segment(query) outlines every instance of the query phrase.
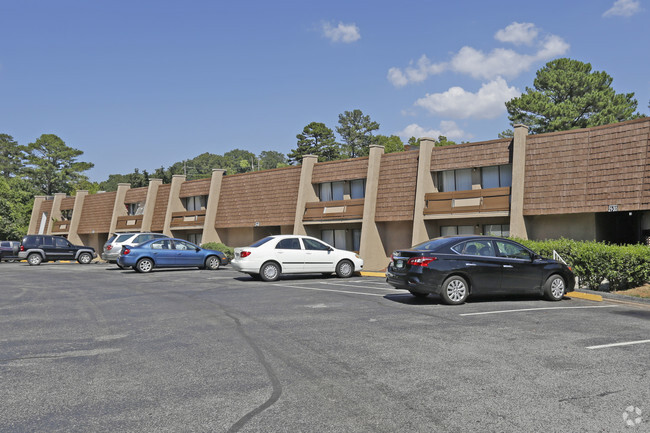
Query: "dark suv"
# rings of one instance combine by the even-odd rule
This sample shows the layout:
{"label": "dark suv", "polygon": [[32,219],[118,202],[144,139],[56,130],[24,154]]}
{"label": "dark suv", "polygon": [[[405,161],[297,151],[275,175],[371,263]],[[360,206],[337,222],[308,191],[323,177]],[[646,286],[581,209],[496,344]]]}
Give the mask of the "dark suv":
{"label": "dark suv", "polygon": [[23,238],[18,255],[20,259],[26,259],[30,265],[38,265],[44,261],[71,260],[76,260],[82,264],[87,264],[97,257],[95,250],[91,247],[73,245],[65,238],[60,236],[42,235],[28,235]]}

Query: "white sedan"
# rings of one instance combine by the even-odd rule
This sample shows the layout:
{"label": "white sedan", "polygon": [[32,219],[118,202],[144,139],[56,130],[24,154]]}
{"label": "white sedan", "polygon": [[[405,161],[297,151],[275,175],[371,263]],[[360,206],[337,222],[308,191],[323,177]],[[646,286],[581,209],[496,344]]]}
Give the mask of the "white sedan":
{"label": "white sedan", "polygon": [[313,237],[296,235],[277,235],[264,238],[247,247],[234,249],[234,258],[231,262],[232,267],[241,272],[247,273],[254,278],[260,278],[266,281],[275,281],[283,274],[314,273],[320,273],[328,275],[334,272],[340,277],[345,278],[352,276],[354,272],[360,272],[363,267],[363,261],[356,253],[344,250],[337,249]]}

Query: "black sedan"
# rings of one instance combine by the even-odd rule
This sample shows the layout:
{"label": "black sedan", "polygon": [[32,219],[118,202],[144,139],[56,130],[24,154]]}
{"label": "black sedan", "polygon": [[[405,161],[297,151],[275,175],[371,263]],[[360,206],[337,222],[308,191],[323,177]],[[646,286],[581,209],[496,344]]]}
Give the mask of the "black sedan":
{"label": "black sedan", "polygon": [[537,293],[552,301],[561,300],[566,292],[571,291],[575,284],[575,278],[570,268],[564,264],[554,260],[543,258],[521,245],[508,239],[484,236],[451,236],[432,239],[408,249],[393,252],[386,274],[388,283],[396,288],[407,290],[417,297],[424,297],[431,293],[440,295],[447,304],[461,304],[471,295],[498,293],[520,294],[527,293]]}

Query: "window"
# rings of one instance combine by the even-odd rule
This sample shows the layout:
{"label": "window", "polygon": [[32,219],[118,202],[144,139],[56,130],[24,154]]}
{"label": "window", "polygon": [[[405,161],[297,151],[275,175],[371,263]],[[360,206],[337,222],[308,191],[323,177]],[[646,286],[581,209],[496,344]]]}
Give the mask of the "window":
{"label": "window", "polygon": [[153,249],[171,249],[170,244],[171,246],[171,244],[170,240],[162,240],[151,243],[150,246]]}
{"label": "window", "polygon": [[206,194],[201,196],[195,196],[183,198],[183,203],[187,211],[198,211],[206,209],[207,199]]}
{"label": "window", "polygon": [[466,255],[485,256],[495,256],[494,249],[491,241],[483,240],[475,240],[461,243],[452,247],[452,250],[460,254]]}
{"label": "window", "polygon": [[359,180],[354,180],[350,182],[350,195],[351,199],[360,199],[365,197],[365,179],[357,179]]}
{"label": "window", "polygon": [[474,235],[474,226],[470,225],[462,225],[460,226],[441,226],[440,229],[441,236],[469,235]]}
{"label": "window", "polygon": [[497,166],[485,167],[481,168],[481,183],[483,189],[491,188],[508,187],[512,186],[512,165],[509,164]]}
{"label": "window", "polygon": [[250,247],[258,247],[264,244],[274,238],[275,237],[269,236],[264,238],[263,238],[251,244]]}
{"label": "window", "polygon": [[522,246],[507,242],[501,241],[496,241],[497,248],[500,255],[508,258],[523,259],[530,259],[531,255],[529,251]]}
{"label": "window", "polygon": [[177,240],[175,240],[174,243],[175,250],[195,250],[196,246],[188,242]]}
{"label": "window", "polygon": [[291,249],[300,250],[301,246],[298,238],[287,238],[279,241],[277,245],[276,244],[276,249]]}
{"label": "window", "polygon": [[187,236],[187,240],[197,245],[201,245],[202,239],[202,233],[189,233]]}
{"label": "window", "polygon": [[459,191],[472,190],[472,169],[466,169],[450,170],[439,172],[438,177],[439,191],[442,192]]}
{"label": "window", "polygon": [[56,248],[68,248],[70,245],[70,243],[66,240],[62,238],[54,238]]}
{"label": "window", "polygon": [[303,242],[306,250],[329,250],[329,246],[315,240],[306,238],[303,238]]}
{"label": "window", "polygon": [[321,230],[321,239],[328,244],[338,249],[341,249],[355,251],[359,251],[360,249],[361,229],[340,229],[336,230]]}
{"label": "window", "polygon": [[509,224],[492,224],[488,225],[483,225],[483,234],[491,236],[503,237],[507,237],[510,235],[509,228]]}
{"label": "window", "polygon": [[127,209],[127,213],[129,216],[138,215],[143,215],[144,211],[144,205],[143,201],[138,203],[134,203],[126,204]]}
{"label": "window", "polygon": [[344,181],[338,182],[326,182],[320,184],[320,201],[326,201],[343,200],[344,194]]}
{"label": "window", "polygon": [[72,209],[64,209],[66,210],[61,210],[61,220],[71,220],[72,213]]}

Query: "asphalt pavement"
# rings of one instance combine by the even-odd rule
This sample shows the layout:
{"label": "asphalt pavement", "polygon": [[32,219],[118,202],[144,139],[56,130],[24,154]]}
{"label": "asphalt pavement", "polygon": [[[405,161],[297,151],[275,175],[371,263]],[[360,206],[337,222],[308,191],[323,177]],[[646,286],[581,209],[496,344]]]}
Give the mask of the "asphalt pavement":
{"label": "asphalt pavement", "polygon": [[227,267],[214,271],[193,269],[159,270],[143,275],[111,265],[47,263],[35,267],[22,263],[1,263],[0,274],[0,431],[5,432],[398,432],[589,432],[650,431],[650,309],[647,304],[600,302],[574,298],[551,303],[533,296],[504,296],[473,299],[461,306],[446,306],[436,298],[416,299],[406,292],[394,290],[378,277],[326,278],[319,276],[290,277],[273,283],[258,282]]}

